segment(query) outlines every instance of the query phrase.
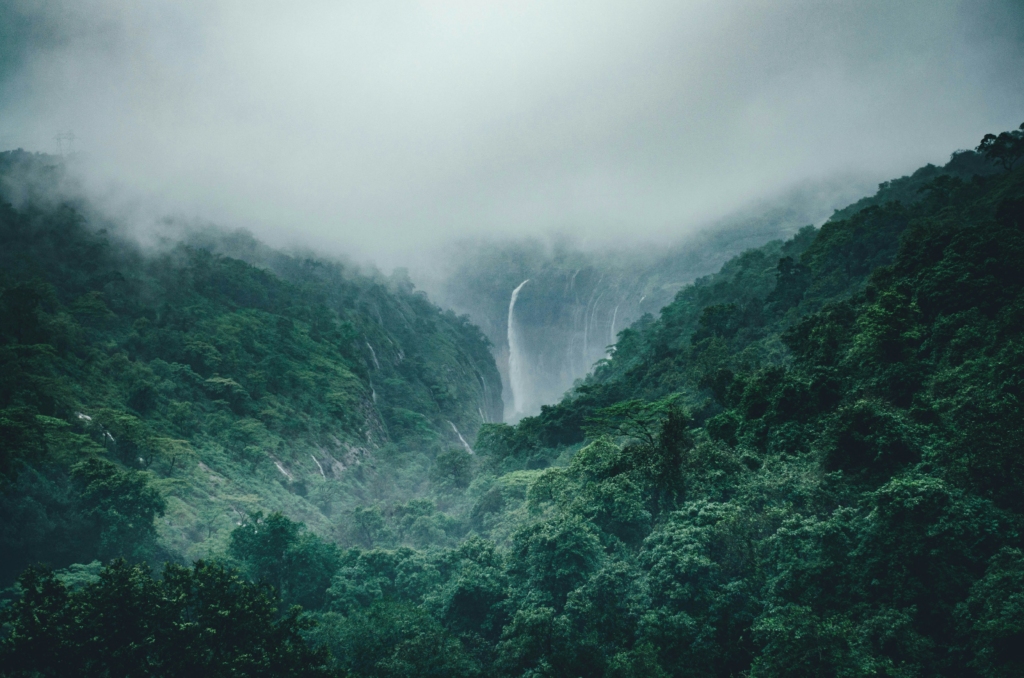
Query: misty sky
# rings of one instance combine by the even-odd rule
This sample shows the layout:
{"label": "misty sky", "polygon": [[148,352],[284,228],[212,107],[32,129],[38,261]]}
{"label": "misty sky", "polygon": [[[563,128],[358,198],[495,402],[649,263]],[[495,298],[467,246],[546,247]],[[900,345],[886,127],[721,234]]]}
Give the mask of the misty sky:
{"label": "misty sky", "polygon": [[1024,2],[916,0],[804,2],[621,1],[397,2],[58,1],[0,0],[0,147],[55,152],[54,134],[73,129],[89,188],[139,223],[164,214],[246,227],[273,243],[300,243],[388,260],[446,238],[477,234],[579,233],[593,239],[681,234],[703,221],[799,184],[846,174],[881,180],[948,157],[951,150],[974,146],[984,133],[1012,128],[1024,121]]}

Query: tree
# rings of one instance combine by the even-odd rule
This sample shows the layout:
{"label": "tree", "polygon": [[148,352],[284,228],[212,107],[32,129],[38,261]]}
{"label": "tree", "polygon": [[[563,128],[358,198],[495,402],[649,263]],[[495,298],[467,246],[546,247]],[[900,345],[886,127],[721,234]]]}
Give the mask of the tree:
{"label": "tree", "polygon": [[581,585],[601,561],[601,547],[597,532],[593,525],[575,516],[570,516],[537,523],[522,528],[512,536],[512,554],[513,562],[510,570],[529,591],[548,601],[558,609],[562,607],[569,592]]}
{"label": "tree", "polygon": [[811,281],[811,273],[809,268],[800,263],[794,261],[792,257],[787,256],[779,260],[777,271],[777,280],[776,287],[766,299],[766,303],[777,312],[781,313],[798,304],[803,297]]}
{"label": "tree", "polygon": [[359,506],[355,508],[352,513],[351,531],[354,538],[365,547],[372,549],[381,539],[387,535],[387,528],[381,509],[375,506],[368,508]]}
{"label": "tree", "polygon": [[99,535],[99,555],[104,559],[120,556],[129,556],[139,558],[147,556],[155,540],[154,518],[164,515],[166,502],[157,490],[150,486],[147,473],[127,469],[120,469],[113,463],[97,458],[91,458],[72,467],[72,477],[80,484],[83,513],[93,520]]}
{"label": "tree", "polygon": [[300,677],[327,676],[327,652],[308,646],[301,636],[312,628],[312,621],[300,617],[297,608],[280,615],[276,598],[267,586],[248,584],[229,569],[199,561],[190,568],[168,564],[159,580],[153,578],[146,566],[117,561],[100,572],[99,580],[71,592],[50,570],[30,569],[19,578],[21,597],[0,613],[0,620],[7,628],[6,636],[0,643],[0,661],[7,676],[121,676]]}
{"label": "tree", "polygon": [[673,411],[678,409],[675,404],[675,398],[670,397],[654,402],[646,402],[640,399],[629,399],[599,410],[587,420],[586,431],[589,437],[594,438],[604,435],[620,436],[634,439],[645,445],[653,447],[658,445],[663,423]]}
{"label": "tree", "polygon": [[347,616],[334,613],[323,615],[319,627],[311,634],[315,640],[323,643],[331,649],[341,674],[378,678],[460,678],[480,675],[478,664],[464,648],[457,638],[445,630],[439,622],[417,606],[392,602],[381,602]]}
{"label": "tree", "polygon": [[1008,131],[1003,132],[998,135],[990,134],[985,135],[976,150],[987,158],[1003,167],[1008,171],[1012,170],[1017,161],[1024,156],[1024,122],[1018,130]]}
{"label": "tree", "polygon": [[295,522],[277,512],[265,517],[259,511],[232,532],[228,552],[242,562],[246,571],[254,581],[267,583],[276,587],[282,599],[289,604],[297,604],[309,609],[317,609],[323,606],[328,587],[341,562],[341,556],[338,547],[307,531],[305,525]]}
{"label": "tree", "polygon": [[430,472],[430,480],[440,488],[448,490],[453,489],[463,489],[467,487],[472,479],[472,459],[468,451],[452,448],[437,455]]}

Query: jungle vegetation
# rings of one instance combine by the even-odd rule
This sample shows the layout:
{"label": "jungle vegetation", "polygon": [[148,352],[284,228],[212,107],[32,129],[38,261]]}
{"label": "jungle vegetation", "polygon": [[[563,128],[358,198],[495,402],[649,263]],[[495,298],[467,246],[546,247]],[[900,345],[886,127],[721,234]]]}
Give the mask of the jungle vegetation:
{"label": "jungle vegetation", "polygon": [[[260,500],[195,563],[159,527],[191,491],[227,497],[229,486],[179,470],[233,454],[297,498],[302,492],[274,476],[269,449],[279,461],[313,435],[294,421],[329,422],[339,440],[354,440],[372,418],[313,417],[332,402],[301,384],[254,398],[252,384],[200,353],[159,353],[162,323],[251,284],[157,285],[161,271],[197,271],[173,279],[202,280],[195,257],[268,281],[270,270],[182,248],[154,259],[132,254],[139,277],[88,288],[72,264],[92,259],[37,248],[41,283],[4,266],[4,545],[51,565],[27,568],[7,594],[0,659],[7,675],[174,675],[192,655],[209,657],[207,675],[488,676],[1014,676],[1024,674],[1024,322],[1024,166],[1003,157],[1019,134],[953,156],[953,167],[987,165],[983,173],[925,171],[881,186],[877,195],[791,237],[749,250],[680,291],[658,315],[646,315],[618,334],[615,350],[561,401],[514,425],[483,423],[470,450],[434,443],[433,452],[410,452],[440,437],[448,410],[421,409],[436,437],[379,418],[390,437],[339,473],[346,498],[373,485],[372,477],[392,478],[396,488],[307,522],[284,501]],[[266,329],[294,365],[335,349],[357,384],[368,384],[368,365],[345,353],[344,304],[334,324],[317,332],[342,339],[318,343],[310,336],[319,313],[278,314]],[[259,421],[275,444],[236,444],[228,437],[240,421]],[[33,532],[10,522],[11,511],[38,512],[50,508],[71,522],[41,521]],[[103,437],[133,440],[115,414],[155,431],[126,453]],[[140,361],[155,374],[152,395],[134,395],[132,376]],[[147,451],[162,437],[185,442],[177,463]],[[471,326],[433,310],[432,320],[476,341]],[[82,392],[111,404],[81,423]],[[204,333],[211,343],[245,335],[216,324]],[[193,418],[175,425],[170,402],[189,402]],[[128,302],[161,309],[154,317],[130,314]],[[193,384],[190,401],[164,382]],[[8,223],[26,223],[24,213],[7,206]],[[145,562],[172,561],[154,577]],[[70,535],[57,546],[43,528]],[[274,404],[280,418],[253,416]],[[171,378],[186,367],[198,377]]]}

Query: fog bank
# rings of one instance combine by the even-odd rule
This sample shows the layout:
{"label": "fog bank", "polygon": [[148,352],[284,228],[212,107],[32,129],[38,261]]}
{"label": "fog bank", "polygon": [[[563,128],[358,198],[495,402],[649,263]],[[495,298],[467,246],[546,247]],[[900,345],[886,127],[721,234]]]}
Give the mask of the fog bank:
{"label": "fog bank", "polygon": [[951,149],[974,146],[985,132],[1015,127],[1024,117],[1024,8],[1014,1],[718,2],[408,2],[279,4],[240,2],[14,2],[0,12],[0,146],[56,152],[55,134],[71,132],[88,189],[140,224],[168,215],[248,228],[273,244],[302,244],[394,265],[437,241],[485,235],[518,236],[561,232],[598,242],[676,237],[738,207],[812,181],[848,174],[880,180],[947,158]]}

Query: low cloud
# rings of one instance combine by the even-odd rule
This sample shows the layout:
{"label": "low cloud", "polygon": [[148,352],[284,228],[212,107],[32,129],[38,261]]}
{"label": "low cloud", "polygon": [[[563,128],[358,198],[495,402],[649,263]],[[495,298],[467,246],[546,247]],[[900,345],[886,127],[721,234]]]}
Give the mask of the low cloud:
{"label": "low cloud", "polygon": [[929,162],[942,162],[954,148],[973,146],[985,132],[1015,127],[1024,119],[1024,13],[1019,2],[922,0],[843,2],[489,2],[260,3],[242,2],[34,2],[13,0],[0,18],[0,144],[55,152],[54,135],[71,129],[87,189],[143,225],[168,215],[246,227],[274,244],[298,243],[392,263],[444,240],[485,235],[516,236],[561,232],[604,242],[677,236],[740,206],[798,186],[844,174],[881,180]]}

